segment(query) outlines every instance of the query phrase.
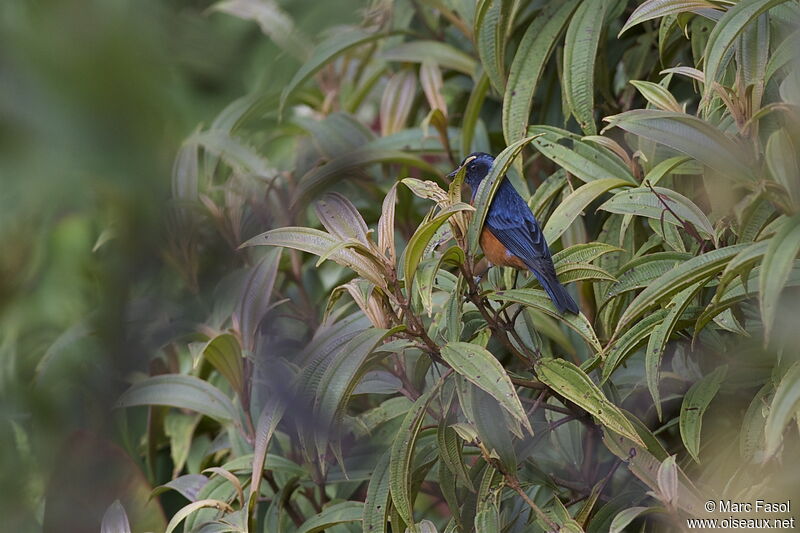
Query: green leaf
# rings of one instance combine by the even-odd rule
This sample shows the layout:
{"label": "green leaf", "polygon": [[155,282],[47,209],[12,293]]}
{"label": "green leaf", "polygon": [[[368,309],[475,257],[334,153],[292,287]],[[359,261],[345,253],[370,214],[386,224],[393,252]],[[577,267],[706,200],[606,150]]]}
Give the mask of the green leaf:
{"label": "green leaf", "polygon": [[294,23],[291,16],[278,6],[278,2],[253,0],[224,0],[213,5],[211,10],[224,12],[246,20],[252,20],[258,23],[263,33],[268,36],[285,52],[301,60],[305,60],[309,54],[308,38]]}
{"label": "green leaf", "polygon": [[551,55],[571,16],[578,4],[578,0],[567,0],[559,3],[547,3],[543,12],[535,17],[526,30],[515,53],[510,70],[503,100],[502,119],[504,136],[507,145],[524,137],[530,117],[533,97],[540,79]]}
{"label": "green leaf", "polygon": [[588,182],[576,189],[560,203],[547,221],[543,233],[547,242],[554,243],[572,223],[587,207],[592,202],[602,195],[611,190],[629,186],[629,181],[616,178],[604,178]]}
{"label": "green leaf", "polygon": [[193,410],[222,422],[234,421],[238,419],[238,413],[231,400],[218,389],[212,385],[195,377],[178,374],[165,374],[144,379],[135,383],[123,393],[117,402],[116,407],[126,407],[148,405],[164,405],[173,407]]}
{"label": "green leaf", "polygon": [[439,456],[443,464],[461,483],[472,491],[475,491],[463,461],[461,443],[455,430],[448,425],[447,419],[443,417],[438,426],[437,433],[437,442],[439,449]]}
{"label": "green leaf", "polygon": [[604,118],[610,123],[604,130],[613,127],[618,127],[634,134],[659,143],[685,154],[735,180],[747,182],[755,180],[755,175],[748,162],[741,155],[745,152],[721,131],[708,122],[690,115],[659,110],[649,110],[639,109]]}
{"label": "green leaf", "polygon": [[495,533],[502,530],[499,511],[496,505],[490,505],[488,508],[481,511],[476,514],[474,523],[475,529],[474,528],[475,533]]}
{"label": "green leaf", "polygon": [[602,179],[623,179],[628,181],[630,185],[637,185],[629,168],[615,155],[605,148],[595,143],[583,140],[578,136],[565,130],[549,126],[536,125],[528,128],[529,135],[538,135],[532,141],[532,145],[542,154],[585,183]]}
{"label": "green leaf", "polygon": [[489,207],[498,187],[512,163],[524,146],[536,136],[532,136],[520,140],[504,149],[495,159],[492,167],[486,178],[482,180],[476,193],[474,203],[476,211],[472,217],[468,229],[467,237],[469,253],[473,255],[478,248],[478,241]]}
{"label": "green leaf", "polygon": [[784,375],[777,387],[771,403],[764,432],[766,445],[765,450],[766,459],[773,456],[777,451],[782,441],[783,431],[793,417],[797,416],[800,405],[800,362],[795,362]]}
{"label": "green leaf", "polygon": [[793,206],[800,207],[800,184],[798,178],[800,174],[800,164],[794,142],[786,130],[782,128],[773,133],[769,138],[766,149],[766,160],[770,173],[774,180],[782,185],[786,190]]}
{"label": "green leaf", "polygon": [[207,343],[203,348],[203,357],[230,383],[234,390],[241,394],[243,390],[243,357],[239,343],[235,336],[231,334],[223,334],[215,337]]}
{"label": "green leaf", "polygon": [[354,337],[335,355],[326,368],[316,389],[314,404],[314,420],[319,429],[316,433],[316,444],[320,468],[324,468],[325,458],[330,435],[334,424],[342,419],[344,412],[356,386],[365,372],[364,366],[367,358],[384,338],[404,329],[404,326],[398,326],[390,330],[375,328],[370,328]]}
{"label": "green leaf", "polygon": [[449,44],[439,41],[415,40],[400,44],[384,51],[379,55],[383,59],[389,61],[420,63],[427,60],[435,62],[442,67],[460,72],[471,77],[475,76],[477,69],[477,63],[472,57],[461,50]]}
{"label": "green leaf", "polygon": [[788,0],[742,0],[730,7],[716,24],[708,38],[704,53],[705,61],[704,69],[707,82],[704,97],[708,102],[714,89],[713,83],[719,79],[722,73],[724,57],[737,38],[748,25],[766,11]]}
{"label": "green leaf", "polygon": [[381,128],[381,135],[385,137],[403,130],[406,124],[416,94],[417,82],[417,76],[413,70],[407,68],[399,71],[390,77],[384,89],[379,111],[379,117]]}
{"label": "green leaf", "polygon": [[645,176],[642,181],[646,182],[655,187],[659,183],[661,179],[688,162],[692,161],[691,158],[683,156],[675,156],[662,161],[653,167]]}
{"label": "green leaf", "polygon": [[361,521],[363,512],[364,503],[356,501],[345,501],[333,504],[325,508],[319,513],[311,517],[307,520],[298,528],[297,533],[319,533],[337,524]]}
{"label": "green leaf", "polygon": [[763,451],[766,445],[765,436],[765,431],[767,416],[765,409],[768,405],[767,400],[768,396],[773,390],[773,385],[771,381],[762,386],[753,398],[742,420],[741,430],[739,434],[740,455],[742,459],[748,462],[754,462],[761,458],[756,455]]}
{"label": "green leaf", "polygon": [[369,243],[367,235],[369,230],[362,216],[349,200],[341,194],[334,192],[328,192],[321,199],[315,203],[315,211],[321,223],[330,234],[339,239],[344,240],[353,239],[365,244]]}
{"label": "green leaf", "polygon": [[643,515],[660,511],[656,508],[642,507],[633,507],[624,510],[617,514],[611,523],[609,533],[623,533],[626,527],[637,518]]}
{"label": "green leaf", "polygon": [[256,425],[252,463],[250,490],[248,497],[247,511],[248,515],[248,523],[252,526],[254,518],[253,514],[260,492],[260,485],[263,478],[263,472],[267,457],[267,453],[272,436],[283,415],[286,406],[279,398],[273,398],[263,407]]}
{"label": "green leaf", "polygon": [[603,28],[603,23],[610,0],[594,0],[589,2],[582,2],[573,16],[566,33],[564,48],[564,68],[562,84],[564,93],[571,112],[584,132],[590,136],[597,133],[594,117],[594,71],[598,45]]}
{"label": "green leaf", "polygon": [[662,309],[650,314],[638,321],[628,330],[613,342],[610,347],[606,347],[607,356],[603,366],[602,378],[601,383],[604,383],[611,375],[643,342],[652,332],[655,327],[663,320],[668,310]]}
{"label": "green leaf", "polygon": [[668,311],[661,323],[654,328],[649,340],[646,352],[645,365],[647,384],[655,405],[659,420],[662,419],[661,399],[659,393],[660,371],[660,364],[667,343],[679,319],[688,306],[694,296],[702,287],[704,282],[701,281],[685,289],[674,296],[667,307]]}
{"label": "green leaf", "polygon": [[649,285],[632,301],[618,321],[617,332],[621,331],[626,325],[663,299],[672,297],[676,293],[701,280],[707,280],[724,268],[727,262],[747,245],[734,245],[704,253],[690,259],[663,274]]}
{"label": "green leaf", "polygon": [[684,221],[690,222],[705,239],[713,239],[716,235],[713,226],[704,213],[690,200],[673,190],[654,186],[652,191],[647,187],[622,190],[598,208],[612,213],[637,215],[665,222],[681,227]]}
{"label": "green leaf", "polygon": [[592,242],[588,243],[577,244],[553,254],[552,258],[556,267],[562,264],[577,263],[589,263],[602,256],[609,253],[623,251],[622,249],[612,245],[600,242]]}
{"label": "green leaf", "polygon": [[[392,442],[390,464],[390,487],[392,500],[395,508],[403,521],[410,525],[415,523],[413,516],[413,502],[411,498],[412,459],[419,432],[427,411],[428,406],[443,383],[441,378],[435,385],[417,399],[402,421],[397,436]],[[409,527],[413,532],[417,532],[416,526]]]}
{"label": "green leaf", "polygon": [[674,268],[677,264],[691,259],[691,254],[680,252],[654,252],[637,257],[621,266],[615,275],[619,281],[609,288],[604,305],[611,299],[627,292],[649,285],[652,281]]}
{"label": "green leaf", "polygon": [[185,518],[191,514],[203,508],[214,508],[220,511],[233,512],[233,509],[226,503],[222,501],[211,499],[204,499],[192,503],[180,509],[172,518],[168,524],[165,533],[172,533]]}
{"label": "green leaf", "polygon": [[532,433],[532,428],[514,387],[504,368],[490,352],[481,346],[464,342],[454,342],[448,344],[441,349],[441,356],[456,372],[496,399],[502,407]]}
{"label": "green leaf", "polygon": [[232,317],[235,327],[239,331],[244,350],[254,351],[258,328],[269,309],[269,305],[279,268],[282,248],[270,249],[252,268],[243,285],[238,306]]}
{"label": "green leaf", "polygon": [[119,500],[115,500],[107,509],[102,517],[100,533],[131,533],[131,527],[125,510]]}
{"label": "green leaf", "polygon": [[271,230],[256,236],[243,243],[240,248],[252,246],[276,246],[292,248],[317,255],[321,257],[326,256],[335,262],[352,270],[379,287],[385,287],[386,283],[380,267],[376,260],[371,259],[349,247],[341,247],[342,242],[326,232],[311,228],[299,227],[287,227]]}
{"label": "green leaf", "polygon": [[232,167],[243,172],[248,172],[260,176],[269,176],[273,172],[267,161],[251,147],[246,145],[239,139],[224,131],[216,130],[195,133],[185,143],[200,145],[206,150],[223,159]]}
{"label": "green leaf", "polygon": [[498,93],[503,94],[505,87],[505,45],[508,32],[507,28],[513,5],[512,0],[479,0],[474,25],[474,31],[476,47],[483,67],[492,85]]}
{"label": "green leaf", "polygon": [[282,113],[286,103],[300,86],[331,61],[347,51],[363,44],[387,37],[387,34],[372,33],[359,28],[350,28],[346,31],[338,31],[330,37],[319,43],[314,49],[307,60],[283,89],[280,100],[279,113]]}
{"label": "green leaf", "polygon": [[800,215],[796,215],[783,223],[778,231],[770,240],[770,244],[761,266],[761,273],[759,278],[760,306],[764,330],[765,343],[768,343],[774,324],[778,307],[779,298],[791,271],[796,257],[800,251]]}
{"label": "green leaf", "polygon": [[389,513],[390,483],[389,469],[390,455],[389,449],[381,457],[373,469],[367,488],[366,498],[363,506],[362,527],[363,533],[387,533],[386,525]]}
{"label": "green leaf", "polygon": [[488,78],[484,72],[476,83],[470,94],[463,116],[461,128],[461,150],[462,154],[468,154],[472,152],[472,142],[475,135],[475,131],[490,83]]}
{"label": "green leaf", "polygon": [[465,211],[472,211],[473,207],[467,204],[461,203],[457,203],[442,210],[433,218],[421,224],[409,240],[408,244],[405,251],[404,268],[404,279],[407,292],[410,296],[413,285],[414,278],[418,267],[431,239],[443,224],[452,216],[457,213]]}
{"label": "green leaf", "polygon": [[661,85],[656,83],[645,81],[631,80],[630,83],[644,96],[646,100],[657,108],[665,111],[669,111],[678,113],[682,113],[683,109],[668,89]]}
{"label": "green leaf", "polygon": [[727,366],[721,366],[694,384],[685,395],[681,408],[679,425],[682,440],[687,450],[694,459],[699,463],[700,440],[701,436],[702,418],[711,401],[718,392],[727,372]]}
{"label": "green leaf", "polygon": [[718,7],[705,0],[646,0],[634,10],[622,28],[619,33],[620,36],[629,29],[634,26],[646,21],[686,12],[692,12],[704,9],[715,9]]}
{"label": "green leaf", "polygon": [[513,289],[509,290],[499,291],[489,295],[491,299],[503,301],[510,301],[540,310],[558,320],[581,336],[596,353],[602,353],[602,348],[590,323],[582,313],[577,315],[569,314],[562,315],[554,306],[551,300],[543,290],[533,289]]}
{"label": "green leaf", "polygon": [[618,407],[609,401],[602,392],[580,368],[563,359],[542,359],[536,365],[536,373],[538,378],[549,387],[588,412],[598,420],[602,425],[644,447],[645,445],[632,424]]}
{"label": "green leaf", "polygon": [[594,265],[583,263],[562,263],[556,267],[556,273],[559,279],[562,284],[579,281],[604,281],[617,282],[616,278],[600,267]]}

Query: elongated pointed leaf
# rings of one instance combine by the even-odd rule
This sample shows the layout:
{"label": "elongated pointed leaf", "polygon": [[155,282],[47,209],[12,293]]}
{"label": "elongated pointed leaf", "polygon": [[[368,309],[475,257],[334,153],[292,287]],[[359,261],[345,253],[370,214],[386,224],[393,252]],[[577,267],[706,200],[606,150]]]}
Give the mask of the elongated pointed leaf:
{"label": "elongated pointed leaf", "polygon": [[308,37],[297,27],[289,14],[282,10],[277,2],[266,0],[224,0],[213,5],[211,9],[227,13],[246,20],[252,20],[258,23],[263,33],[268,36],[285,52],[301,60],[305,60],[310,53]]}
{"label": "elongated pointed leaf", "polygon": [[381,457],[372,471],[363,507],[362,528],[362,533],[386,533],[386,526],[389,514],[390,482],[389,468],[390,460],[390,450],[388,450]]}
{"label": "elongated pointed leaf", "polygon": [[297,531],[297,533],[319,533],[337,524],[361,521],[362,518],[364,503],[355,501],[346,501],[331,505],[322,510],[321,512],[311,517],[302,524]]}
{"label": "elongated pointed leaf", "polygon": [[672,94],[662,85],[655,83],[646,81],[632,80],[630,83],[644,96],[647,101],[659,109],[672,112],[681,113],[683,109]]}
{"label": "elongated pointed leaf", "polygon": [[381,52],[380,57],[388,61],[421,63],[426,60],[432,60],[442,67],[460,72],[472,77],[476,73],[477,63],[472,57],[461,50],[449,44],[438,41],[415,40],[403,43]]}
{"label": "elongated pointed leaf", "polygon": [[648,20],[665,17],[671,15],[705,9],[715,9],[717,6],[705,0],[646,0],[637,7],[630,16],[619,33],[620,35],[632,27]]}
{"label": "elongated pointed leaf", "polygon": [[668,311],[665,309],[650,314],[636,323],[613,343],[609,349],[608,345],[605,349],[607,354],[606,359],[604,363],[601,382],[605,382],[611,375],[644,341],[652,332],[657,325],[661,322]]}
{"label": "elongated pointed leaf", "polygon": [[269,303],[277,276],[279,267],[282,248],[268,250],[253,268],[243,284],[238,307],[234,315],[234,322],[237,326],[241,337],[243,348],[250,351],[254,349],[258,329],[269,308]]}
{"label": "elongated pointed leaf", "polygon": [[754,179],[754,173],[742,155],[744,151],[739,147],[721,131],[709,123],[691,115],[658,110],[633,110],[606,118],[610,127],[619,127],[634,134],[665,145],[685,154],[733,179],[740,181],[750,181]]}
{"label": "elongated pointed leaf", "polygon": [[646,287],[631,303],[620,318],[617,328],[618,332],[634,319],[639,317],[642,313],[663,299],[671,296],[700,280],[708,279],[724,268],[728,261],[748,245],[733,245],[696,256],[666,272]]}
{"label": "elongated pointed leaf", "polygon": [[741,0],[732,6],[715,25],[708,39],[705,49],[705,78],[710,82],[706,85],[705,98],[709,98],[713,89],[712,82],[718,80],[721,74],[725,55],[745,28],[763,13],[771,8],[783,3],[788,0]]}
{"label": "elongated pointed leaf", "polygon": [[147,378],[134,384],[122,394],[117,403],[116,407],[126,407],[146,405],[162,405],[193,410],[222,422],[228,422],[238,419],[238,414],[230,399],[218,389],[207,382],[191,376],[176,374],[166,374]]}
{"label": "elongated pointed leaf", "polygon": [[440,227],[451,217],[457,213],[464,211],[473,211],[472,206],[463,203],[459,203],[448,207],[439,212],[434,218],[421,224],[409,241],[405,252],[404,271],[406,288],[410,296],[417,268],[431,239]]}
{"label": "elongated pointed leaf", "polygon": [[589,182],[576,189],[559,204],[546,223],[543,233],[547,242],[554,243],[572,223],[586,208],[589,204],[608,191],[615,189],[630,186],[630,181],[614,178],[604,178]]}
{"label": "elongated pointed leaf", "polygon": [[360,213],[347,198],[338,193],[331,192],[325,194],[321,199],[315,203],[315,211],[320,221],[329,233],[335,237],[342,240],[353,239],[366,244],[368,243],[368,228]]}
{"label": "elongated pointed leaf", "polygon": [[412,533],[418,533],[416,528],[413,515],[413,503],[411,495],[412,460],[419,431],[425,416],[428,406],[443,382],[441,380],[418,398],[406,415],[400,427],[397,438],[392,442],[390,464],[390,484],[392,501],[396,510],[404,522],[409,524]]}
{"label": "elongated pointed leaf", "polygon": [[781,379],[773,397],[765,428],[765,452],[767,457],[774,455],[782,441],[783,431],[792,418],[796,416],[800,405],[800,362],[795,362]]}
{"label": "elongated pointed leaf", "polygon": [[474,25],[474,33],[479,56],[484,69],[496,91],[502,94],[505,88],[505,46],[507,35],[507,26],[513,4],[512,0],[479,0]]}
{"label": "elongated pointed leaf", "polygon": [[365,372],[364,365],[367,358],[384,338],[403,329],[402,325],[391,330],[371,328],[359,334],[347,343],[334,358],[326,368],[317,388],[314,404],[315,421],[319,428],[316,434],[316,441],[319,464],[324,466],[324,459],[333,425],[340,420],[356,386]]}
{"label": "elongated pointed leaf", "polygon": [[584,132],[588,135],[596,134],[597,130],[594,118],[594,70],[599,40],[603,29],[603,23],[610,0],[594,0],[581,3],[573,16],[566,33],[564,48],[564,61],[563,90],[571,112]]}
{"label": "elongated pointed leaf", "polygon": [[548,3],[541,14],[535,16],[523,36],[515,54],[510,70],[503,100],[503,130],[506,143],[511,144],[525,136],[530,116],[534,93],[551,55],[571,16],[578,4],[578,0],[569,0],[558,3]]}
{"label": "elongated pointed leaf", "polygon": [[580,368],[563,359],[542,359],[536,366],[537,377],[544,383],[563,396],[581,407],[591,414],[605,427],[623,436],[644,447],[644,443],[627,417],[612,403],[605,396],[602,392]]}
{"label": "elongated pointed leaf", "polygon": [[194,502],[180,509],[172,518],[168,524],[165,533],[173,533],[180,524],[185,518],[203,508],[214,508],[220,511],[233,512],[233,509],[226,503],[222,501],[213,499],[206,499]]}
{"label": "elongated pointed leaf", "polygon": [[680,419],[680,431],[682,440],[687,450],[695,460],[700,463],[699,456],[702,420],[703,415],[711,402],[716,395],[727,372],[727,366],[722,366],[706,376],[691,387],[684,398],[681,408]]}
{"label": "elongated pointed leaf", "polygon": [[355,251],[351,248],[341,247],[342,242],[326,232],[311,228],[299,227],[287,227],[268,231],[252,238],[245,242],[239,247],[258,246],[277,246],[295,249],[321,256],[328,254],[328,258],[346,267],[350,268],[377,286],[385,287],[385,279],[381,272],[381,268],[376,262]]}
{"label": "elongated pointed leaf", "polygon": [[582,140],[579,136],[562,129],[549,126],[536,125],[528,128],[529,135],[538,135],[531,141],[533,146],[542,154],[585,183],[601,179],[623,179],[629,181],[631,185],[637,185],[629,169],[620,158],[607,149],[595,143]]}
{"label": "elongated pointed leaf", "polygon": [[271,439],[274,432],[283,415],[286,405],[283,399],[274,397],[263,407],[256,425],[256,429],[252,465],[250,489],[248,496],[247,510],[248,516],[248,521],[252,526],[253,520],[253,511],[260,493],[260,485],[263,478],[263,472]]}
{"label": "elongated pointed leaf", "polygon": [[514,302],[537,309],[557,319],[581,336],[596,353],[602,353],[602,348],[590,323],[583,314],[576,315],[559,313],[548,296],[543,290],[535,289],[515,289],[511,290],[498,291],[490,295],[491,299]]}
{"label": "elongated pointed leaf", "polygon": [[681,316],[688,306],[696,292],[702,287],[703,282],[698,282],[675,295],[668,306],[669,310],[660,324],[654,328],[649,340],[646,352],[645,364],[647,384],[655,405],[659,421],[662,417],[661,402],[659,391],[660,373],[660,363],[668,340]]}
{"label": "elongated pointed leaf", "polygon": [[654,192],[647,187],[624,190],[617,194],[598,208],[609,212],[642,216],[672,224],[681,227],[684,221],[690,222],[705,239],[713,239],[715,235],[713,226],[704,213],[690,200],[684,196],[672,190],[661,187],[653,187]]}
{"label": "elongated pointed leaf", "polygon": [[234,335],[230,334],[221,334],[209,341],[203,348],[203,357],[221,374],[225,377],[237,393],[243,393],[243,355],[238,341]]}
{"label": "elongated pointed leaf", "polygon": [[763,261],[759,280],[760,302],[761,311],[764,328],[765,342],[769,341],[776,316],[779,298],[791,271],[796,257],[800,251],[800,214],[785,221],[778,232],[770,241],[769,247]]}
{"label": "elongated pointed leaf", "polygon": [[115,500],[106,510],[102,518],[100,533],[131,533],[131,527],[125,510],[119,500]]}
{"label": "elongated pointed leaf", "polygon": [[452,342],[441,349],[441,357],[459,374],[490,395],[532,434],[532,428],[514,387],[504,368],[490,352],[481,346],[464,342]]}
{"label": "elongated pointed leaf", "polygon": [[658,511],[656,508],[640,507],[632,507],[622,511],[615,516],[611,524],[609,532],[612,533],[623,533],[626,527],[634,520],[640,516]]}

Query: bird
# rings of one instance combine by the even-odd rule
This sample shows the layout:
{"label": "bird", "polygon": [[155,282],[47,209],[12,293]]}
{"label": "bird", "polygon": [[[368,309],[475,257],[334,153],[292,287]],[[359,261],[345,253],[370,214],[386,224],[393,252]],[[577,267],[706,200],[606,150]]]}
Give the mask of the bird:
{"label": "bird", "polygon": [[[528,270],[536,277],[560,313],[579,314],[579,307],[566,289],[558,280],[549,248],[542,231],[532,211],[510,182],[504,176],[489,207],[479,241],[480,246],[491,265],[508,266],[521,270]],[[471,189],[471,204],[474,204],[479,185],[489,173],[494,163],[494,157],[488,153],[474,152],[465,158],[459,166],[448,177],[452,178],[466,165],[465,180]]]}

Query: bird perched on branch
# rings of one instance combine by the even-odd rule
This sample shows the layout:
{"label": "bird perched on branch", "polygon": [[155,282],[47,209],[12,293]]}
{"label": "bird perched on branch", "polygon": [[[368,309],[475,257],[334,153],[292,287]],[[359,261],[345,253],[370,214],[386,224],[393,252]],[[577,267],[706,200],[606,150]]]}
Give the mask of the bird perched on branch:
{"label": "bird perched on branch", "polygon": [[[489,208],[479,242],[486,258],[492,265],[507,266],[522,270],[528,270],[534,274],[560,313],[568,313],[578,314],[579,308],[571,296],[558,280],[549,249],[541,229],[528,205],[516,191],[511,183],[503,177]],[[474,203],[479,184],[489,173],[494,162],[494,157],[485,153],[476,152],[466,157],[450,177],[454,176],[466,164],[465,180],[472,190],[472,203]]]}

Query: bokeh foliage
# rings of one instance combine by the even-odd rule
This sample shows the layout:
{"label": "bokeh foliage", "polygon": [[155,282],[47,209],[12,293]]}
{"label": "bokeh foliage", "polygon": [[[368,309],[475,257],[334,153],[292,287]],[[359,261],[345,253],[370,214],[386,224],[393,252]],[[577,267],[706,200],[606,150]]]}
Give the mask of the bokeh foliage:
{"label": "bokeh foliage", "polygon": [[[148,364],[121,366],[132,385],[119,399],[115,436],[165,513],[169,531],[547,531],[670,530],[688,516],[701,516],[704,500],[799,497],[790,458],[798,451],[797,285],[800,281],[800,173],[796,147],[800,79],[796,63],[798,6],[797,1],[567,0],[563,2],[496,0],[379,0],[328,12],[265,0],[224,0],[212,7],[214,21],[259,29],[260,61],[278,54],[277,65],[245,83],[249,90],[185,138],[172,165],[171,201],[148,231],[157,232],[166,269],[125,295],[125,329],[88,305],[71,313],[83,318],[54,343],[55,351],[101,336],[96,352],[130,341],[145,349]],[[495,267],[482,277],[478,232],[492,194],[504,174],[528,201],[550,242],[559,278],[573,287],[583,313],[561,317],[532,278]],[[450,182],[442,178],[473,150],[498,154],[495,166],[469,206],[460,173]],[[114,262],[134,229],[109,220],[113,235],[100,248]],[[150,528],[131,508],[130,497],[107,512],[107,524],[127,513],[135,531]],[[28,428],[16,422],[17,449]],[[326,13],[311,22],[301,22],[301,13]],[[232,70],[264,69],[257,60]]]}

